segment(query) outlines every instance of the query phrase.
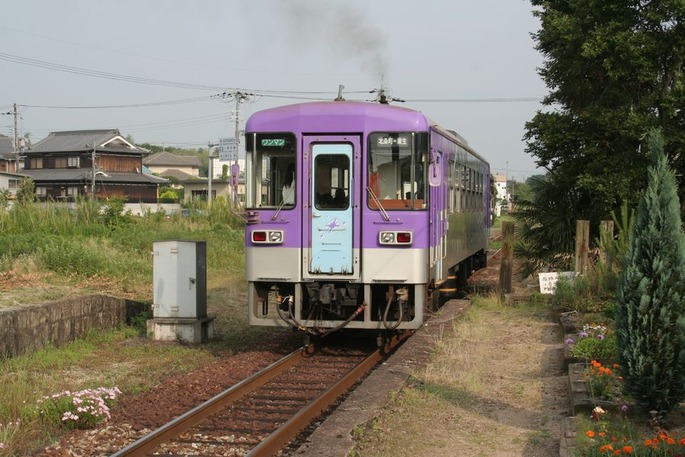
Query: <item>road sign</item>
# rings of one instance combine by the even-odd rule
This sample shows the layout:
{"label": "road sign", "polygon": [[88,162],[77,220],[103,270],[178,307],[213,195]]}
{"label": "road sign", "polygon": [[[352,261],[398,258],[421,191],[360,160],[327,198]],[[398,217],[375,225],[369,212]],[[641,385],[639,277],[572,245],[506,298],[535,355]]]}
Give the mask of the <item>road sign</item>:
{"label": "road sign", "polygon": [[228,161],[237,160],[237,143],[235,138],[220,138],[218,148],[220,161]]}

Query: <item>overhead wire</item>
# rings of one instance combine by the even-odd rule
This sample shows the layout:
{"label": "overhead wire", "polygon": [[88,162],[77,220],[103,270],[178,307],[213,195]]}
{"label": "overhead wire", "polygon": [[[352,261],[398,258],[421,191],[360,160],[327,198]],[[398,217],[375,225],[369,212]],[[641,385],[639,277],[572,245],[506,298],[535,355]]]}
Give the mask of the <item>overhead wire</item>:
{"label": "overhead wire", "polygon": [[218,114],[215,114],[169,121],[145,124],[123,125],[120,127],[129,131],[151,130],[160,129],[182,127],[208,124],[220,121],[228,122],[230,115],[227,113],[222,113]]}
{"label": "overhead wire", "polygon": [[[127,82],[177,88],[199,90],[207,90],[217,92],[221,91],[228,96],[236,92],[244,92],[236,88],[227,88],[224,86],[216,86],[201,84],[188,83],[127,75],[120,74],[88,69],[61,64],[19,56],[11,54],[0,52],[0,60],[2,60],[24,65],[81,75]],[[287,95],[304,94],[308,95],[325,94],[334,94],[336,91],[301,91],[279,90],[247,90],[248,93],[255,93],[263,95],[276,95],[280,94]],[[368,91],[353,91],[356,93],[364,93]]]}
{"label": "overhead wire", "polygon": [[521,102],[541,102],[544,97],[501,97],[497,98],[443,98],[421,99],[408,99],[402,100],[407,102],[422,103],[431,103],[435,102],[440,103],[498,103]]}
{"label": "overhead wire", "polygon": [[[34,59],[0,52],[0,60],[57,71],[99,78],[142,84],[198,90],[210,90],[218,93],[212,95],[164,101],[135,103],[116,105],[55,105],[17,104],[17,106],[27,108],[50,109],[73,109],[80,110],[137,108],[165,106],[200,102],[209,100],[230,101],[241,95],[279,99],[316,100],[329,100],[336,91],[307,91],[256,89],[247,90],[200,84],[188,83],[127,75],[93,70]],[[541,102],[543,97],[501,97],[499,98],[440,98],[408,99],[404,100],[391,99],[396,102],[429,103],[500,103],[523,102]],[[125,127],[136,131],[198,125],[226,120],[226,116],[209,115],[193,118],[149,124],[138,124]],[[355,90],[345,91],[345,94],[364,94],[375,93],[375,89],[371,91],[365,90]],[[356,100],[348,97],[348,100],[362,101],[363,99]]]}
{"label": "overhead wire", "polygon": [[183,99],[154,102],[139,103],[115,105],[93,105],[71,106],[65,105],[61,106],[57,105],[42,105],[20,104],[16,106],[31,108],[54,109],[111,109],[128,108],[151,107],[173,105],[179,104],[192,103],[209,100],[212,96],[204,96],[200,97],[196,97]]}

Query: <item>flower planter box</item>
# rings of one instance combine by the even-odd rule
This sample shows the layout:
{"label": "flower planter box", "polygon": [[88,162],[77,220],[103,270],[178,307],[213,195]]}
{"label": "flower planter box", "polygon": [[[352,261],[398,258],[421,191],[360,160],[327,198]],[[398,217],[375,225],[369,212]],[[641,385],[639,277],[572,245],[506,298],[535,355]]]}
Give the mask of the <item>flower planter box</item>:
{"label": "flower planter box", "polygon": [[562,431],[562,435],[560,440],[559,453],[559,457],[567,457],[575,455],[575,449],[574,445],[576,434],[575,417],[566,417],[562,419],[561,427]]}
{"label": "flower planter box", "polygon": [[569,364],[582,363],[583,360],[571,355],[572,345],[565,342],[569,339],[574,339],[572,340],[577,341],[579,337],[578,334],[566,334],[564,337],[563,360],[564,366],[564,370],[567,374],[569,371]]}
{"label": "flower planter box", "polygon": [[635,408],[634,403],[630,402],[593,399],[584,380],[584,372],[587,366],[585,363],[573,363],[568,365],[569,395],[570,405],[572,416],[582,412],[590,413],[596,406],[601,406],[605,411],[612,412],[620,411],[621,407],[625,405],[632,409]]}
{"label": "flower planter box", "polygon": [[560,324],[565,334],[574,333],[578,332],[580,324],[579,323],[577,312],[573,311],[568,312],[561,312],[559,318]]}

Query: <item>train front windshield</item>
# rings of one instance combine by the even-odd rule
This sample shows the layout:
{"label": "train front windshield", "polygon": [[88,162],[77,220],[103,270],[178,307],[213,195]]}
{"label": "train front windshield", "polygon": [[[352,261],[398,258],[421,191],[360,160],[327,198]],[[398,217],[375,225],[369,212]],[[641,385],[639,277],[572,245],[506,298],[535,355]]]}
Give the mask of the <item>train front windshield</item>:
{"label": "train front windshield", "polygon": [[427,199],[428,195],[426,174],[428,155],[428,135],[424,133],[374,133],[369,136],[369,152],[368,175],[369,190],[368,195],[368,206],[373,209],[380,209],[378,203],[385,209],[427,209]]}
{"label": "train front windshield", "polygon": [[294,134],[286,133],[284,134],[260,134],[247,136],[247,150],[252,152],[248,156],[250,170],[247,175],[253,178],[247,185],[247,208],[270,208],[282,207],[286,209],[295,205],[295,200],[298,190],[296,186],[296,142]]}

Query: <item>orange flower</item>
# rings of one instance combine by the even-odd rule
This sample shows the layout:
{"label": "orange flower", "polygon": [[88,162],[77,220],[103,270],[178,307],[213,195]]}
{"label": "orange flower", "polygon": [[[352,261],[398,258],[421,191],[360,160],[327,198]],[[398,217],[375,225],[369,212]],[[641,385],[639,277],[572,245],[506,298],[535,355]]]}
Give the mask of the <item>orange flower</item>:
{"label": "orange flower", "polygon": [[685,438],[681,438],[678,443],[679,445],[684,446],[685,446]]}
{"label": "orange flower", "polygon": [[675,443],[675,439],[674,439],[670,437],[669,436],[666,440],[667,444],[670,445],[674,445]]}
{"label": "orange flower", "polygon": [[598,433],[599,437],[603,437],[605,436],[605,432],[600,432]]}
{"label": "orange flower", "polygon": [[644,441],[645,446],[651,446],[652,444],[652,440],[648,439],[646,441],[645,439],[645,443]]}
{"label": "orange flower", "polygon": [[587,437],[592,438],[595,436],[595,432],[591,430],[587,430],[589,431],[585,431],[587,432],[585,433]]}
{"label": "orange flower", "polygon": [[618,363],[614,363],[613,366],[614,369],[618,369],[619,368],[619,364]]}
{"label": "orange flower", "polygon": [[632,454],[633,450],[632,446],[627,445],[623,447],[622,450],[624,454]]}

